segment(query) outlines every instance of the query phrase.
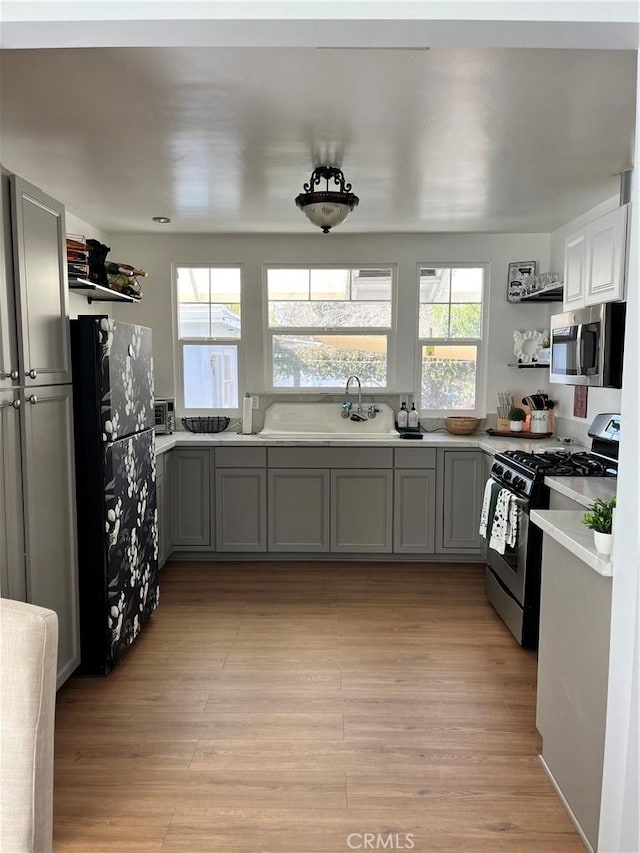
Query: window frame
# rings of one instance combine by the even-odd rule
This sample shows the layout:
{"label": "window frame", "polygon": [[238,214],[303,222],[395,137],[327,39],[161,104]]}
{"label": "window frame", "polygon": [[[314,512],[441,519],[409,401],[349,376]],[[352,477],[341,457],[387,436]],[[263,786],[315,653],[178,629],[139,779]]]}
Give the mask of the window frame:
{"label": "window frame", "polygon": [[[486,412],[487,368],[487,351],[489,324],[489,308],[491,263],[486,261],[429,261],[418,263],[416,269],[416,297],[417,301],[416,322],[416,353],[414,377],[415,389],[415,397],[420,418],[440,418],[452,416],[465,416],[484,417]],[[480,338],[425,338],[420,336],[420,305],[425,304],[446,304],[444,303],[420,303],[420,270],[425,268],[473,269],[481,268],[483,272],[481,312],[481,331]],[[475,408],[471,409],[432,409],[423,407],[422,394],[422,350],[424,346],[441,346],[445,347],[472,346],[477,347]]]}
{"label": "window frame", "polygon": [[[245,266],[243,263],[197,262],[172,262],[172,312],[174,340],[174,371],[176,391],[176,408],[181,415],[186,417],[211,416],[223,416],[234,418],[240,417],[245,383],[245,364],[244,349],[246,314]],[[241,311],[240,338],[180,338],[177,276],[179,268],[194,269],[238,269],[240,273],[240,301]],[[234,408],[186,408],[185,403],[184,370],[184,356],[183,352],[185,344],[207,346],[235,346],[237,353],[238,394],[238,406]]]}
{"label": "window frame", "polygon": [[[397,318],[398,314],[398,263],[368,261],[363,263],[337,261],[333,263],[289,263],[265,262],[262,266],[262,301],[264,356],[263,380],[265,393],[277,395],[310,395],[342,393],[345,385],[305,387],[299,388],[273,385],[273,336],[294,335],[306,336],[318,334],[337,336],[361,335],[384,336],[387,341],[387,370],[385,386],[362,386],[363,391],[369,394],[384,394],[394,393],[396,377]],[[269,321],[268,275],[270,269],[346,269],[390,269],[392,278],[391,293],[391,321],[389,327],[330,327],[326,328],[314,327],[284,327],[270,328]]]}

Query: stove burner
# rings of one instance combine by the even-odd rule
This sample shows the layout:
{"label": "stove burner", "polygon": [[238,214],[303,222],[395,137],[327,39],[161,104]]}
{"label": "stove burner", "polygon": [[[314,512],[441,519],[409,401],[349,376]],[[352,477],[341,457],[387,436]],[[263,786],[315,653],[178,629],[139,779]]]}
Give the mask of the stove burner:
{"label": "stove burner", "polygon": [[589,452],[581,452],[571,453],[567,451],[554,451],[546,453],[537,453],[515,450],[517,451],[506,451],[500,455],[511,461],[516,462],[532,474],[542,476],[591,476],[596,477],[615,476],[617,472],[614,466],[606,464],[606,460],[601,460]]}

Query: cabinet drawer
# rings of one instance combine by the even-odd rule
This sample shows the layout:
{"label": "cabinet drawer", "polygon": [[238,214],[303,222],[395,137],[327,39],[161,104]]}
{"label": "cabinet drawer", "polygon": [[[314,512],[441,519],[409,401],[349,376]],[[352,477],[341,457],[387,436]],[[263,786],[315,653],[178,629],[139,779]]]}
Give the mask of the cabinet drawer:
{"label": "cabinet drawer", "polygon": [[436,448],[396,448],[394,452],[395,468],[402,469],[430,469],[436,467]]}
{"label": "cabinet drawer", "polygon": [[333,447],[322,447],[318,448],[304,447],[281,447],[268,449],[268,463],[270,467],[289,468],[393,468],[393,448]]}
{"label": "cabinet drawer", "polygon": [[230,447],[215,448],[215,465],[219,468],[233,468],[266,467],[266,448],[262,447],[246,447],[242,448]]}

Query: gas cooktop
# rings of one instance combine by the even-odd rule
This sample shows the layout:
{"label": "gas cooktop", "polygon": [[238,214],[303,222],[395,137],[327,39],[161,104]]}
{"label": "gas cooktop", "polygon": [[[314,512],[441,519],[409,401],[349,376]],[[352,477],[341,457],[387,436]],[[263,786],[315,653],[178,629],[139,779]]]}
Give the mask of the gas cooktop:
{"label": "gas cooktop", "polygon": [[615,462],[588,452],[578,452],[556,451],[536,453],[515,450],[502,452],[500,456],[511,462],[515,462],[524,469],[534,475],[545,476],[580,476],[597,477],[616,476],[617,470]]}

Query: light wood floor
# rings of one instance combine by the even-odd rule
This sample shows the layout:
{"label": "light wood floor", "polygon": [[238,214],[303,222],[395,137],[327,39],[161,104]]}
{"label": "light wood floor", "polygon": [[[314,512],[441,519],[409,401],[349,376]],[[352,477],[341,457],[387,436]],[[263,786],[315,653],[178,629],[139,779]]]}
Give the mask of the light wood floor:
{"label": "light wood floor", "polygon": [[432,851],[492,851],[544,853],[584,850],[537,759],[540,743],[535,727],[536,656],[518,647],[484,598],[482,572],[478,566],[412,564],[202,563],[169,565],[161,575],[161,602],[151,624],[120,666],[106,679],[71,679],[60,691],[56,715],[55,852],[161,851],[169,853],[347,853],[365,840],[359,833],[392,834],[394,846],[379,849]]}

